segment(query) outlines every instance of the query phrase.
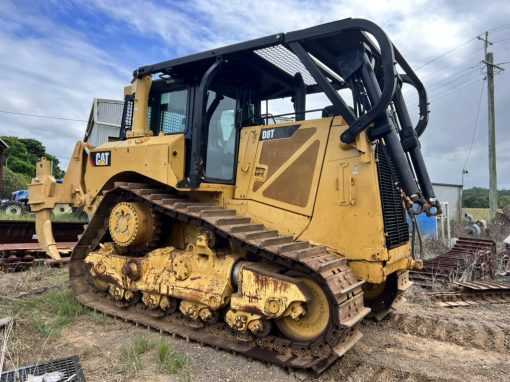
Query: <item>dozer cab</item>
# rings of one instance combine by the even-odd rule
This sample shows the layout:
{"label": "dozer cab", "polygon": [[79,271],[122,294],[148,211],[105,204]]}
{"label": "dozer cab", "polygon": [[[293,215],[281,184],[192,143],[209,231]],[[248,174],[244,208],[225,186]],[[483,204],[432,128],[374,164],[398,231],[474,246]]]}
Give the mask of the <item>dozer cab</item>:
{"label": "dozer cab", "polygon": [[[76,144],[63,184],[56,183],[44,158],[37,166],[37,173],[30,187],[30,206],[37,214],[37,238],[51,257],[58,258],[48,213],[59,202],[85,209],[90,219],[73,252],[69,267],[70,283],[78,299],[87,306],[110,315],[286,367],[308,368],[321,372],[362,338],[358,323],[368,315],[381,318],[402,301],[402,292],[410,286],[408,271],[421,265],[412,258],[406,215],[441,213],[420,150],[419,138],[428,122],[427,96],[421,82],[387,36],[376,24],[362,19],[347,19],[288,33],[282,33],[135,69],[131,84],[124,88],[125,101],[119,140],[94,147],[84,141]],[[419,116],[414,127],[401,91],[404,84],[415,88],[419,96]],[[286,113],[270,113],[269,106],[279,107],[278,99],[285,99],[293,108]],[[320,97],[328,102],[318,110],[306,105]]]}

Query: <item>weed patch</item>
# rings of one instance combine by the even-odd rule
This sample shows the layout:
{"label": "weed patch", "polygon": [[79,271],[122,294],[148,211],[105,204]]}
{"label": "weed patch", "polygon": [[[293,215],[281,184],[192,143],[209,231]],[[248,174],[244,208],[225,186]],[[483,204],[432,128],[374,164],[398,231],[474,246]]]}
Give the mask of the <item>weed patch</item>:
{"label": "weed patch", "polygon": [[154,340],[146,337],[137,337],[132,340],[130,344],[125,346],[121,347],[119,354],[121,361],[122,368],[124,372],[130,375],[135,375],[143,369],[143,363],[141,355],[154,348],[155,344]]}
{"label": "weed patch", "polygon": [[34,331],[45,336],[54,335],[58,335],[61,329],[70,325],[74,322],[76,318],[85,312],[85,308],[77,300],[71,291],[65,291],[61,292],[51,291],[42,295],[15,301],[8,307],[10,314],[18,315],[27,326],[29,330]]}
{"label": "weed patch", "polygon": [[[50,218],[51,221],[60,222],[83,222],[87,221],[86,217],[78,216],[73,214],[69,214],[55,215],[52,214]],[[35,213],[24,213],[20,215],[13,215],[7,214],[3,212],[0,212],[0,220],[29,221],[35,221]]]}
{"label": "weed patch", "polygon": [[158,345],[156,350],[157,354],[158,366],[158,371],[161,373],[170,373],[172,374],[179,373],[182,379],[187,381],[190,380],[189,363],[188,357],[184,354],[177,353],[169,343],[162,340]]}
{"label": "weed patch", "polygon": [[171,345],[165,341],[159,341],[146,337],[136,337],[127,345],[121,347],[119,352],[120,364],[122,370],[125,374],[133,376],[140,372],[144,367],[144,359],[148,360],[147,356],[142,359],[143,355],[155,349],[155,353],[158,372],[164,374],[179,374],[182,380],[187,381],[191,379],[190,374],[189,359],[185,354],[177,353]]}

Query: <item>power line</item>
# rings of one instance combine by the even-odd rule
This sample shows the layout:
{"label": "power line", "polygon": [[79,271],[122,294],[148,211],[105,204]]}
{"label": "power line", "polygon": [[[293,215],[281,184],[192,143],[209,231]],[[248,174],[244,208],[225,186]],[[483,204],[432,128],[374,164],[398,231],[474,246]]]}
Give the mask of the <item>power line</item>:
{"label": "power line", "polygon": [[[445,56],[449,54],[467,44],[474,40],[476,40],[481,34],[478,35],[452,48],[435,58],[427,62],[416,69],[415,70],[417,71],[431,64]],[[510,24],[505,24],[498,27],[488,30],[491,32],[501,32],[502,30],[510,28]],[[499,42],[508,40],[509,39],[505,39],[496,41],[494,42]]]}
{"label": "power line", "polygon": [[[447,77],[431,83],[431,84],[426,86],[428,97],[431,98],[434,93],[438,94],[437,91],[441,92],[443,88],[458,81],[467,76],[471,76],[480,69],[472,66],[459,71],[455,75]],[[410,95],[409,100],[412,101],[418,100],[418,94],[414,93]]]}
{"label": "power line", "polygon": [[88,121],[87,120],[71,119],[72,118],[59,117],[51,116],[39,115],[24,113],[10,111],[0,110],[0,113],[16,115],[24,116],[41,118],[50,119],[61,120],[79,122],[83,122],[87,123]]}
{"label": "power line", "polygon": [[475,124],[474,126],[472,138],[469,150],[463,168],[464,170],[470,157],[476,134],[477,127],[479,114],[481,103],[483,92],[485,85],[485,80],[482,81],[482,86],[479,99],[476,115],[475,120]]}
{"label": "power line", "polygon": [[[433,90],[429,95],[429,99],[439,94],[437,91],[434,95],[434,90],[441,89],[445,84],[455,82],[462,77],[465,77],[468,73],[461,76],[463,72],[470,69],[475,69],[468,74],[470,74],[476,70],[476,66],[472,66],[464,69],[450,77],[446,79],[449,82],[444,82],[445,79],[440,79],[440,80],[432,82],[426,86],[428,91]],[[422,80],[432,77],[436,73],[440,72],[442,68],[452,65],[450,64],[445,64],[433,71],[425,74],[422,78]],[[483,47],[478,48],[467,54],[462,56],[462,58],[467,57],[484,49]],[[494,30],[500,29],[499,32],[500,32],[504,29],[510,28],[510,23],[493,29]],[[419,97],[414,93],[410,95],[409,100],[412,102],[416,101]],[[510,38],[506,38],[495,41],[494,43],[510,40]],[[472,40],[470,40],[456,47],[457,48]],[[506,64],[510,63],[510,62],[502,62],[501,65]],[[458,86],[456,86],[450,90],[457,89]],[[455,80],[452,79],[456,77],[460,77]],[[441,95],[439,99],[443,98]],[[475,37],[478,38],[479,36]],[[445,54],[441,55],[444,56]]]}
{"label": "power line", "polygon": [[506,39],[502,39],[494,41],[493,40],[493,44],[501,42],[510,40],[510,38],[504,38]]}
{"label": "power line", "polygon": [[416,71],[417,71],[427,66],[445,56],[456,50],[461,47],[476,39],[478,37],[476,36],[451,49],[437,57],[426,63],[417,68]]}
{"label": "power line", "polygon": [[501,30],[510,28],[510,24],[505,24],[500,26],[487,30],[489,31],[487,32],[494,32],[499,31]]}
{"label": "power line", "polygon": [[[479,81],[480,77],[475,74],[476,70],[471,71],[451,80],[444,83],[444,86],[435,87],[433,90],[427,93],[427,97],[429,102],[437,101],[454,92],[459,88],[463,88]],[[419,98],[414,92],[407,98],[406,98],[409,103],[417,102]],[[468,75],[474,77],[463,82],[458,82]],[[450,87],[446,85],[451,84]],[[427,89],[431,89],[428,86]],[[445,87],[447,88],[445,91]]]}
{"label": "power line", "polygon": [[431,103],[436,102],[454,93],[459,90],[470,86],[476,83],[481,79],[479,78],[475,78],[474,81],[469,81],[462,84],[460,84],[450,89],[444,93],[442,94],[436,94],[436,97],[430,100]]}
{"label": "power line", "polygon": [[457,56],[457,58],[456,62],[452,63],[445,63],[445,64],[438,67],[434,70],[430,72],[423,74],[425,75],[420,76],[420,78],[425,80],[425,79],[429,78],[436,73],[442,71],[444,67],[445,68],[450,66],[457,65],[460,61],[460,63],[466,58],[484,49],[482,48],[484,47],[478,48],[466,54],[461,56]]}
{"label": "power line", "polygon": [[[478,77],[476,73],[480,74],[480,69],[476,69],[462,75],[444,82],[443,84],[439,84],[431,87],[427,87],[428,93],[429,98],[433,98],[435,96],[443,93],[455,88],[468,82],[473,78]],[[466,77],[470,77],[466,79]]]}

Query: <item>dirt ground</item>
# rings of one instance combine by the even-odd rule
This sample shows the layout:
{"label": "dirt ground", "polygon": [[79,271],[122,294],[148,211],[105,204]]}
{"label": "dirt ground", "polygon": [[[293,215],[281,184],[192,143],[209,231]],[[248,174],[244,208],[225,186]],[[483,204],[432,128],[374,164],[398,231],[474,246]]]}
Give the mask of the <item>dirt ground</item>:
{"label": "dirt ground", "polygon": [[[76,318],[59,326],[60,330],[41,330],[47,326],[31,325],[32,316],[43,311],[41,299],[48,293],[65,293],[68,287],[66,270],[41,269],[15,274],[0,274],[0,318],[12,310],[15,304],[21,305],[20,318],[10,337],[7,361],[4,369],[75,354],[79,355],[87,381],[244,381],[338,381],[510,381],[510,325],[509,304],[482,305],[473,307],[441,308],[431,304],[418,289],[412,290],[405,305],[382,322],[366,321],[362,323],[363,339],[341,359],[334,363],[328,370],[318,377],[306,372],[290,372],[276,366],[248,360],[243,357],[156,333],[85,310],[73,310]],[[167,342],[176,354],[182,355],[187,361],[185,369],[172,373],[158,371],[157,358],[153,350],[142,353],[139,370],[133,371],[122,351],[135,337]],[[42,320],[51,320],[50,315],[41,314]],[[35,309],[28,315],[23,313],[23,309]]]}

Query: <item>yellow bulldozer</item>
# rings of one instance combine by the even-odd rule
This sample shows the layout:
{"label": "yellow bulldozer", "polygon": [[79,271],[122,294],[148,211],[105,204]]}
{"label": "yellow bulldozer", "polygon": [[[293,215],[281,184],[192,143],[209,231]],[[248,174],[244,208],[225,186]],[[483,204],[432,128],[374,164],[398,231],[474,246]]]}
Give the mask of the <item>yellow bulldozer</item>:
{"label": "yellow bulldozer", "polygon": [[[125,100],[119,139],[94,147],[86,142],[77,142],[62,185],[56,183],[44,158],[37,165],[37,173],[30,187],[30,208],[36,212],[37,239],[52,258],[59,259],[49,218],[52,207],[64,203],[83,208],[90,218],[72,254],[69,266],[70,283],[79,301],[92,309],[155,329],[287,367],[312,369],[320,373],[361,339],[359,324],[367,315],[380,319],[403,301],[402,294],[410,285],[408,270],[420,267],[420,261],[413,259],[407,219],[420,213],[435,214],[441,213],[420,150],[419,139],[428,122],[427,94],[418,78],[381,28],[366,19],[346,19],[288,33],[281,33],[135,69],[132,83],[124,88]],[[401,91],[405,83],[419,94],[419,116],[414,127]],[[287,102],[293,110],[275,115],[268,108],[280,108]],[[328,100],[324,107],[312,109],[306,107],[318,99]]]}

